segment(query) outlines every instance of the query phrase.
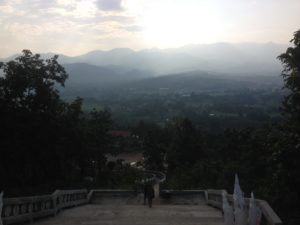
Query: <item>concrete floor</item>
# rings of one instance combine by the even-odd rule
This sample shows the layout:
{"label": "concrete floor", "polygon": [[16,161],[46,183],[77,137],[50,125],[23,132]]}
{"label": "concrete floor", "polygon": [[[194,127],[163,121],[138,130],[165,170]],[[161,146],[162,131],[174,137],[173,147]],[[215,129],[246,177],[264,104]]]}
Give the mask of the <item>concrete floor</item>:
{"label": "concrete floor", "polygon": [[159,190],[158,185],[154,185],[155,197],[153,201],[153,207],[149,208],[147,205],[143,205],[143,193],[136,196],[118,197],[106,197],[98,198],[95,203],[64,210],[56,216],[42,219],[34,222],[35,225],[223,225],[223,219],[221,211],[206,205],[206,204],[203,198],[194,197],[190,199],[183,197],[172,198],[172,202],[166,202],[162,199],[159,198]]}
{"label": "concrete floor", "polygon": [[223,225],[222,215],[220,211],[206,205],[155,205],[151,208],[143,205],[111,204],[99,205],[91,204],[65,210],[56,216],[42,219],[34,222],[35,225],[195,225],[199,224],[204,225]]}

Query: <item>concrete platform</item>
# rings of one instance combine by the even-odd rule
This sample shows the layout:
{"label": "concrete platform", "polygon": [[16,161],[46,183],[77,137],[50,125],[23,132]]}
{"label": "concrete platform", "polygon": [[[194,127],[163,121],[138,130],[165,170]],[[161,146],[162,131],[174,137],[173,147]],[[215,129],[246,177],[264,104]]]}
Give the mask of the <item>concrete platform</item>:
{"label": "concrete platform", "polygon": [[76,208],[68,209],[62,212],[55,217],[45,218],[33,223],[37,225],[195,225],[199,224],[204,225],[219,225],[223,224],[222,215],[220,211],[205,205],[155,205],[151,208],[143,205],[117,205],[113,204],[103,205],[95,205],[94,204],[81,206]]}

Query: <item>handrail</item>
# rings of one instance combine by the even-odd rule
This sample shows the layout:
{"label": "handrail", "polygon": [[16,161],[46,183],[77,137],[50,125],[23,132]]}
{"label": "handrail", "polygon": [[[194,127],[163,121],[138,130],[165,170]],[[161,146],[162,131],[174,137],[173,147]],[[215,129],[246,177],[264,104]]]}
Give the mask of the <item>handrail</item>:
{"label": "handrail", "polygon": [[86,189],[82,189],[80,190],[58,190],[54,192],[52,196],[56,201],[56,210],[58,211],[62,209],[79,205],[84,204],[88,202],[88,192]]}
{"label": "handrail", "polygon": [[88,194],[88,203],[93,203],[93,199],[98,197],[101,196],[127,196],[129,195],[136,196],[136,190],[128,189],[91,189]]}
{"label": "handrail", "polygon": [[37,218],[48,216],[55,215],[63,209],[87,203],[87,190],[83,189],[84,190],[56,190],[53,194],[49,195],[33,196],[28,197],[10,198],[3,198],[2,220],[4,225],[8,224],[19,223],[28,221],[32,221]]}
{"label": "handrail", "polygon": [[[268,203],[264,200],[257,199],[256,202],[257,206],[261,209],[263,217],[267,221],[268,225],[282,225],[282,222],[278,215],[277,215]],[[222,209],[222,194],[224,191],[227,197],[227,198],[230,203],[233,203],[233,195],[228,194],[226,190],[220,190],[208,189],[207,192],[207,202],[208,204],[217,208]],[[249,205],[250,198],[245,198],[246,204]]]}
{"label": "handrail", "polygon": [[[4,225],[32,221],[37,218],[48,216],[55,215],[63,209],[76,206],[90,202],[94,192],[99,190],[91,190],[89,193],[85,188],[80,190],[57,190],[50,195],[33,196],[16,198],[3,198],[2,220]],[[219,190],[209,189],[207,190],[191,190],[183,192],[185,193],[191,193],[200,191],[204,193],[205,198],[208,204],[217,208],[222,209],[222,193],[225,193],[229,202],[233,204],[233,195],[228,194],[226,190]],[[261,209],[263,217],[268,224],[269,225],[282,225],[282,221],[280,219],[268,203],[263,200],[257,199],[256,202],[258,207]],[[144,173],[153,175],[155,183],[162,183],[166,178],[164,173],[146,170]],[[245,198],[247,205],[249,205],[250,198]],[[116,190],[120,192],[124,191],[128,192],[128,190]],[[112,190],[102,190],[101,191],[108,192]],[[179,190],[172,190],[175,192]]]}
{"label": "handrail", "polygon": [[148,170],[144,170],[144,172],[143,170],[144,174],[148,174],[152,176],[150,179],[152,180],[150,181],[155,181],[157,183],[161,183],[165,181],[166,177],[167,176],[163,173],[158,171]]}

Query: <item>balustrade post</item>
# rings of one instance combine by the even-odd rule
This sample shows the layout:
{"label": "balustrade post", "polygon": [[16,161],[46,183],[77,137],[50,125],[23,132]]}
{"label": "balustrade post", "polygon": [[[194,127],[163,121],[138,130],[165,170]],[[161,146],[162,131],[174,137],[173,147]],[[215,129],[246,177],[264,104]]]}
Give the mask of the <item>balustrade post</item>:
{"label": "balustrade post", "polygon": [[227,192],[223,191],[222,196],[222,206],[224,218],[224,224],[227,225],[234,225],[234,214],[232,206],[230,206],[227,199],[226,193]]}
{"label": "balustrade post", "polygon": [[58,211],[57,204],[58,195],[57,194],[57,189],[52,195],[53,208],[54,212],[54,216],[56,216]]}
{"label": "balustrade post", "polygon": [[253,192],[251,194],[251,198],[249,202],[249,217],[248,221],[249,225],[259,225],[261,220],[262,213],[260,209],[256,206],[256,203]]}
{"label": "balustrade post", "polygon": [[3,225],[2,220],[2,215],[3,201],[3,192],[1,192],[0,195],[0,225]]}
{"label": "balustrade post", "polygon": [[30,216],[30,224],[34,223],[33,222],[33,215],[34,207],[34,203],[35,202],[31,201],[30,202],[28,205],[28,212]]}

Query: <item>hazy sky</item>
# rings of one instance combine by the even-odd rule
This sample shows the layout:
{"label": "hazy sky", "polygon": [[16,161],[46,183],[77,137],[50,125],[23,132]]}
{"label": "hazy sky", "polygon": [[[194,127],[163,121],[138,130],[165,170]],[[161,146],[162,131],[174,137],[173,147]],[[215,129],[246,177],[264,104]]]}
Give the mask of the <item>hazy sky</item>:
{"label": "hazy sky", "polygon": [[159,0],[0,0],[0,57],[5,57],[19,52],[23,49],[30,49],[34,52],[50,52],[63,53],[69,55],[78,55],[92,50],[99,49],[105,50],[122,47],[137,49],[158,47],[162,48],[177,47],[189,44],[223,42],[270,42],[287,43],[291,38],[294,31],[300,29],[300,0]]}

